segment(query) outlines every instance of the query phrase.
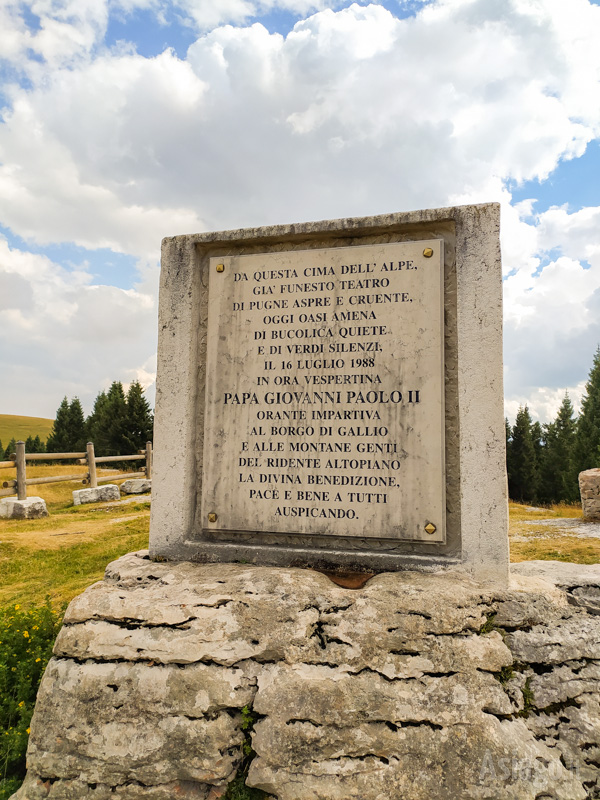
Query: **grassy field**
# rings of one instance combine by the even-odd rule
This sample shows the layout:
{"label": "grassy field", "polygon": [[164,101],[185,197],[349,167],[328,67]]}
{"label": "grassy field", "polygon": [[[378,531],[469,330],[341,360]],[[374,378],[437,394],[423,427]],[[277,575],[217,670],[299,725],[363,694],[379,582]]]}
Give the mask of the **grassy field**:
{"label": "grassy field", "polygon": [[[41,520],[0,520],[0,609],[19,609],[20,614],[39,614],[46,597],[50,598],[59,619],[63,605],[90,585],[102,578],[106,565],[123,554],[147,547],[148,541],[150,506],[149,497],[122,504],[108,503],[73,507],[71,491],[81,487],[81,482],[75,481],[30,487],[46,500],[50,516]],[[555,506],[546,510],[510,503],[511,560],[546,559],[591,563],[600,561],[600,539],[578,537],[560,526],[560,521],[581,517],[581,508],[574,506]],[[24,772],[26,735],[30,730],[26,720],[20,748],[21,764],[11,772],[0,773],[0,800],[6,800],[19,786]],[[28,467],[28,476],[86,473],[86,467],[60,464],[55,466]],[[243,786],[231,787],[226,797],[246,800],[259,795]],[[5,723],[3,740],[13,729],[14,722]],[[28,712],[30,719],[37,682],[31,694]],[[9,477],[10,470],[2,470],[0,478]],[[49,640],[47,658],[49,656],[53,635]],[[101,474],[110,474],[111,470],[100,470]],[[15,652],[11,643],[8,655]]]}
{"label": "grassy field", "polygon": [[[57,605],[68,601],[92,583],[101,579],[108,563],[123,554],[148,546],[150,505],[148,497],[122,504],[72,505],[72,490],[83,487],[79,481],[32,486],[28,494],[37,494],[46,501],[50,516],[41,520],[0,520],[0,607],[15,603],[31,606],[42,604],[47,595]],[[536,559],[546,559],[590,563],[600,563],[600,538],[586,538],[561,527],[560,519],[581,518],[581,508],[577,506],[554,506],[550,508],[537,508],[510,503],[510,536],[511,558],[513,562]],[[64,474],[86,474],[86,467],[63,464],[28,466],[28,477],[54,476]],[[1,470],[0,480],[13,477],[13,470]],[[99,470],[102,475],[115,474],[116,470]]]}
{"label": "grassy field", "polygon": [[30,435],[34,438],[37,434],[45,442],[52,429],[54,420],[43,418],[0,414],[0,440],[5,448],[12,438],[24,440]]}
{"label": "grassy field", "polygon": [[[40,520],[0,520],[0,607],[16,603],[26,606],[40,605],[48,595],[56,606],[67,602],[92,583],[102,578],[106,564],[123,554],[148,547],[150,503],[148,497],[122,505],[96,504],[72,506],[72,490],[83,488],[79,481],[29,487],[29,495],[36,494],[45,499],[50,516]],[[60,465],[28,467],[28,477],[85,473],[86,466]],[[1,470],[0,479],[12,477],[11,470]],[[99,474],[106,475],[115,474],[115,470],[99,470]]]}
{"label": "grassy field", "polygon": [[509,529],[511,562],[518,562],[528,560],[553,560],[589,564],[600,562],[600,538],[585,538],[560,524],[561,519],[582,519],[582,510],[580,505],[555,505],[549,508],[538,508],[510,502],[509,509]]}

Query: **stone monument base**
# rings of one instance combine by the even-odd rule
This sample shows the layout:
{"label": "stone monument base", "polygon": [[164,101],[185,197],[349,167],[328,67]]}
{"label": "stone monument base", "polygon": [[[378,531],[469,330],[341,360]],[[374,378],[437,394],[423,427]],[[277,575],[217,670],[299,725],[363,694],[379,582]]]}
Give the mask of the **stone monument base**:
{"label": "stone monument base", "polygon": [[48,516],[48,513],[45,501],[39,497],[28,497],[22,501],[15,498],[7,498],[0,500],[0,518],[13,519],[36,519]]}
{"label": "stone monument base", "polygon": [[571,579],[549,581],[521,574],[510,591],[488,587],[457,574],[379,573],[358,590],[340,588],[319,572],[235,564],[153,563],[144,552],[125,556],[107,567],[106,576],[71,603],[40,689],[31,728],[27,778],[14,800],[120,800],[189,798],[213,800],[224,795],[251,743],[253,752],[246,783],[282,800],[482,800],[486,798],[576,800],[598,796],[600,785],[600,618],[569,602]]}

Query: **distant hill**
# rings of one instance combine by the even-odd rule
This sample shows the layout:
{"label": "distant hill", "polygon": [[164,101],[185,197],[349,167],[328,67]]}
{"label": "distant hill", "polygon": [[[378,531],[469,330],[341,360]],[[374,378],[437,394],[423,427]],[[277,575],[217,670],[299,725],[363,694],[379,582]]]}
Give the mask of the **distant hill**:
{"label": "distant hill", "polygon": [[54,420],[45,418],[0,414],[0,440],[5,448],[12,438],[26,440],[29,435],[34,436],[39,435],[40,439],[45,441],[52,430]]}

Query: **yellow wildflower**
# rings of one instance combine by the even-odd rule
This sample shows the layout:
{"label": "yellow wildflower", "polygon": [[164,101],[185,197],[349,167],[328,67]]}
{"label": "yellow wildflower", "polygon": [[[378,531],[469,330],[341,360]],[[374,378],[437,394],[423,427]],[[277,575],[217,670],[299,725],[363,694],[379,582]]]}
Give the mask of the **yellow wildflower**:
{"label": "yellow wildflower", "polygon": [[29,634],[28,631],[24,631],[23,634],[23,635],[25,638],[29,638]]}

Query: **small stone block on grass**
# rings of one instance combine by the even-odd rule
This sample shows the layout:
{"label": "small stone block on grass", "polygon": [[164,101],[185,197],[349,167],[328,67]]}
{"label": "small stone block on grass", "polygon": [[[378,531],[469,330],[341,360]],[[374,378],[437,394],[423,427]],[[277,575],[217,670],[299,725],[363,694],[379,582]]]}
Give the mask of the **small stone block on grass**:
{"label": "small stone block on grass", "polygon": [[143,494],[151,491],[151,480],[147,479],[130,479],[122,482],[120,489],[121,493],[126,494]]}
{"label": "small stone block on grass", "polygon": [[48,516],[48,513],[45,502],[41,497],[29,497],[23,500],[19,500],[15,498],[6,498],[0,501],[0,518],[13,519],[35,519]]}
{"label": "small stone block on grass", "polygon": [[120,494],[119,487],[115,484],[107,484],[100,487],[77,490],[73,491],[73,501],[74,505],[79,505],[89,503],[118,500],[120,499]]}
{"label": "small stone block on grass", "polygon": [[579,485],[584,519],[587,521],[600,521],[600,468],[595,468],[579,473]]}

